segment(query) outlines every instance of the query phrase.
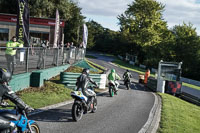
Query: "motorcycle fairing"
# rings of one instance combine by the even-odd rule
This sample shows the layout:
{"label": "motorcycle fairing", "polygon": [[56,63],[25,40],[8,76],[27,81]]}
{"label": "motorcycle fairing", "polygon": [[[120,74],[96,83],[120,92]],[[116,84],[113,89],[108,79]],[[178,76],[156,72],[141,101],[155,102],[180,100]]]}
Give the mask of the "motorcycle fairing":
{"label": "motorcycle fairing", "polygon": [[77,97],[83,100],[87,101],[88,99],[86,96],[85,97],[81,91],[73,91],[71,94],[71,96]]}

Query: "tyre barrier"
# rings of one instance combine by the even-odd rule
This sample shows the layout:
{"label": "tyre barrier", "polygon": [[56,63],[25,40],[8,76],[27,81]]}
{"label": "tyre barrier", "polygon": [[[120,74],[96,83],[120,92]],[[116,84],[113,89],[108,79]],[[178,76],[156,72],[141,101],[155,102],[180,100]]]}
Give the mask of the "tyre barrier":
{"label": "tyre barrier", "polygon": [[[79,76],[82,74],[80,73],[65,72],[61,72],[60,75],[60,79],[61,83],[72,89],[75,89],[76,85],[76,81]],[[105,89],[106,81],[106,74],[90,74],[90,76],[98,85],[100,89]],[[90,83],[89,86],[91,85]]]}

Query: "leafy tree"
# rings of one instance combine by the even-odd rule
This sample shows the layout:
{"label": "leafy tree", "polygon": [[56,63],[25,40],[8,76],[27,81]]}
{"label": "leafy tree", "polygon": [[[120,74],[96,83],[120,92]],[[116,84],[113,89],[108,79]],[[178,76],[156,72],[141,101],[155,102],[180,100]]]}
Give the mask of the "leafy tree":
{"label": "leafy tree", "polygon": [[162,14],[164,7],[162,4],[154,0],[135,0],[132,4],[128,5],[128,9],[125,12],[125,13],[118,16],[121,32],[124,37],[128,39],[127,43],[128,41],[136,47],[140,46],[142,52],[146,54],[145,58],[143,54],[140,61],[141,63],[143,59],[144,59],[151,56],[151,51],[149,48],[162,42],[163,38],[163,33],[167,28],[166,23],[167,22],[163,21]]}
{"label": "leafy tree", "polygon": [[82,16],[81,12],[81,8],[76,5],[78,4],[71,2],[71,6],[70,11],[71,17],[67,19],[65,29],[64,28],[65,36],[65,41],[68,42],[75,42],[75,44],[80,44],[82,41],[83,30],[80,29],[83,29],[84,19],[86,17]]}
{"label": "leafy tree", "polygon": [[17,0],[0,0],[0,11],[1,13],[16,14],[17,12]]}
{"label": "leafy tree", "polygon": [[193,28],[193,25],[189,23],[188,25],[184,23],[183,24],[183,25],[174,26],[172,30],[173,33],[175,37],[175,43],[172,47],[175,54],[174,58],[173,56],[174,61],[180,62],[181,60],[183,63],[183,76],[189,77],[194,79],[198,79],[199,77],[199,73],[198,73],[200,70],[199,66],[200,64],[199,56],[200,56],[199,52],[200,46],[200,40],[199,36],[198,36],[195,28]]}

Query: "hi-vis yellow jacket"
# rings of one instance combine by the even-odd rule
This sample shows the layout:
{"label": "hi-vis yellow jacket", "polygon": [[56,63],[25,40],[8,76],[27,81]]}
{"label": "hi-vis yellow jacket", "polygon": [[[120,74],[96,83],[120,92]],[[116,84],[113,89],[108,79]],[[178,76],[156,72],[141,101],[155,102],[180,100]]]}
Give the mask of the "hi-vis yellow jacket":
{"label": "hi-vis yellow jacket", "polygon": [[23,44],[21,44],[18,42],[9,41],[8,43],[7,41],[6,48],[7,46],[6,50],[6,54],[14,56],[12,55],[16,55],[16,50],[12,48],[8,48],[11,47],[23,47]]}

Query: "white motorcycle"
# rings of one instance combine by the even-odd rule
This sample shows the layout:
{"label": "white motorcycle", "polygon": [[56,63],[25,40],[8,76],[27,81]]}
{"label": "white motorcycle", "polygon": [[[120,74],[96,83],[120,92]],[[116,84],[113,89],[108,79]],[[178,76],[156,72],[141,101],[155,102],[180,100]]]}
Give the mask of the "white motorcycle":
{"label": "white motorcycle", "polygon": [[90,93],[94,96],[92,96],[88,98],[86,96],[85,97],[81,91],[75,91],[71,92],[71,96],[75,99],[72,107],[72,117],[74,121],[78,121],[82,118],[83,114],[87,114],[85,113],[90,112],[95,113],[97,109],[97,101],[96,94],[93,90],[93,87],[90,87],[90,89],[87,89],[89,93]]}

